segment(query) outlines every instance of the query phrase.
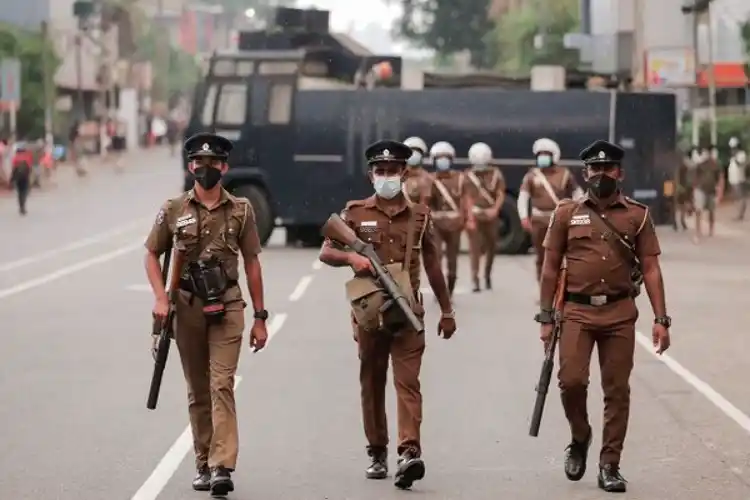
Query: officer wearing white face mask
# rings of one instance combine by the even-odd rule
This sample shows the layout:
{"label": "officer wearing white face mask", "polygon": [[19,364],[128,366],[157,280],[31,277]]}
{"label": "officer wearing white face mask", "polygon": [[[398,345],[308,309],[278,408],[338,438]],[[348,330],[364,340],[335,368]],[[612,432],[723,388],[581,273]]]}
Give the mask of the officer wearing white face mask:
{"label": "officer wearing white face mask", "polygon": [[428,150],[426,143],[420,137],[409,137],[402,143],[411,149],[412,154],[407,161],[407,168],[403,184],[403,192],[409,202],[427,204],[427,200],[429,196],[431,180],[429,173],[423,168],[423,162]]}
{"label": "officer wearing white face mask", "polygon": [[[583,191],[578,185],[570,171],[565,167],[559,166],[561,155],[560,147],[556,142],[548,138],[540,138],[532,145],[532,152],[535,157],[536,165],[523,178],[517,204],[517,208],[523,227],[530,232],[532,241],[536,254],[536,266],[537,280],[539,280],[542,267],[544,252],[543,243],[549,224],[550,218],[560,200],[567,198],[579,199],[584,195]],[[529,215],[529,206],[532,207]]]}
{"label": "officer wearing white face mask", "polygon": [[449,292],[452,296],[457,280],[457,263],[460,247],[461,235],[467,223],[473,227],[474,222],[467,196],[469,192],[465,189],[464,176],[460,171],[452,169],[456,155],[455,150],[451,144],[441,140],[433,145],[430,152],[436,171],[432,179],[432,186],[428,205],[432,211],[433,220],[440,243],[439,247],[447,262],[447,280]]}
{"label": "officer wearing white face mask", "polygon": [[748,158],[737,137],[732,137],[729,142],[730,152],[731,155],[727,172],[728,180],[736,200],[739,202],[738,213],[734,220],[743,220],[746,213],[748,188],[747,180]]}

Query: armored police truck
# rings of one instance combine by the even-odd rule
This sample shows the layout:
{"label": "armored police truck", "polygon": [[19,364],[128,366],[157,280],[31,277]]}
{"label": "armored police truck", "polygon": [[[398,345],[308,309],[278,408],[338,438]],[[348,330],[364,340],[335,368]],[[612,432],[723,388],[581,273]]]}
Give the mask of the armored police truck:
{"label": "armored police truck", "polygon": [[[578,167],[577,153],[593,140],[608,139],[627,149],[625,193],[650,206],[657,222],[666,222],[668,206],[664,196],[671,168],[660,161],[674,152],[676,137],[676,110],[674,97],[666,94],[574,91],[538,92],[500,87],[492,78],[460,79],[428,74],[409,79],[399,57],[372,55],[350,39],[328,32],[328,14],[315,11],[311,22],[297,11],[290,23],[290,9],[280,9],[276,29],[240,34],[239,51],[212,55],[205,79],[197,90],[192,116],[186,134],[211,130],[235,141],[225,185],[231,192],[248,198],[253,204],[262,241],[266,242],[275,227],[285,227],[289,241],[315,246],[320,243],[319,228],[331,213],[341,210],[347,200],[368,197],[372,192],[362,151],[379,138],[402,140],[409,136],[419,136],[429,144],[445,139],[457,149],[458,163],[466,167],[468,148],[476,141],[488,142],[509,186],[498,227],[500,234],[498,252],[511,254],[528,251],[528,235],[522,230],[516,209],[516,199],[522,178],[533,161],[531,149],[534,140],[546,136],[560,143],[564,165]],[[394,74],[381,86],[362,83],[370,68],[386,60]]]}

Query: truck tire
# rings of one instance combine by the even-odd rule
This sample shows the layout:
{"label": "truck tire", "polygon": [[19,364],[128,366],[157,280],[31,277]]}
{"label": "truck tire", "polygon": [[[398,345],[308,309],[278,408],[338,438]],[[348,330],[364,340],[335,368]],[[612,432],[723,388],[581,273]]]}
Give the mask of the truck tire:
{"label": "truck tire", "polygon": [[517,210],[517,201],[515,197],[510,194],[506,194],[498,222],[498,236],[496,250],[498,254],[512,255],[527,254],[531,245],[530,238],[527,232],[523,229]]}
{"label": "truck tire", "polygon": [[251,184],[237,186],[233,191],[233,195],[243,197],[249,200],[254,210],[258,233],[261,244],[265,246],[273,233],[274,227],[274,219],[270,202],[265,190],[259,186]]}

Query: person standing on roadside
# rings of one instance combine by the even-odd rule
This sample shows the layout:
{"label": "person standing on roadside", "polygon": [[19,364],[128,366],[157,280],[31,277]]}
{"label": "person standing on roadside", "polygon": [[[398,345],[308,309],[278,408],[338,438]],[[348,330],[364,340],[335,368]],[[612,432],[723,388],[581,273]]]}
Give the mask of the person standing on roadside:
{"label": "person standing on roadside", "polygon": [[703,237],[702,225],[703,215],[707,214],[708,224],[708,236],[713,237],[715,228],[715,211],[723,196],[725,182],[723,171],[717,160],[717,154],[714,145],[700,148],[694,153],[693,160],[695,164],[693,184],[693,207],[695,211],[695,234],[693,240],[697,245]]}
{"label": "person standing on roadside", "polygon": [[748,189],[747,178],[748,159],[747,154],[742,147],[738,137],[732,137],[729,142],[730,154],[731,154],[727,173],[728,181],[731,187],[733,195],[738,203],[738,212],[734,220],[740,221],[744,219],[747,206],[747,194]]}

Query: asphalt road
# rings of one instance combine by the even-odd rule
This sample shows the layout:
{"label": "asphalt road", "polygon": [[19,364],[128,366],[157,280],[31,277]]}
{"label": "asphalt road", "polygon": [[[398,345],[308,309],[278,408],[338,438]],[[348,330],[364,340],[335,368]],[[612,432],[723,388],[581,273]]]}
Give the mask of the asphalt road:
{"label": "asphalt road", "polygon": [[[467,292],[467,258],[462,257],[457,308],[459,333],[449,342],[435,336],[436,309],[429,299],[429,340],[422,378],[425,402],[424,443],[427,477],[410,493],[396,491],[390,481],[371,482],[364,479],[365,455],[359,413],[356,347],[351,337],[342,286],[347,271],[316,267],[316,251],[283,248],[278,233],[262,256],[272,338],[266,350],[255,355],[246,347],[239,370],[238,401],[242,444],[235,500],[386,500],[412,496],[427,500],[542,500],[551,497],[579,500],[606,498],[596,487],[593,472],[577,484],[567,482],[562,472],[562,453],[569,436],[556,393],[552,391],[539,439],[528,438],[527,429],[542,354],[533,321],[535,290],[531,257],[500,258],[495,271],[496,291],[474,295]],[[0,455],[0,498],[20,500],[181,500],[206,497],[191,491],[192,459],[187,427],[186,390],[176,357],[170,360],[157,412],[145,410],[145,399],[152,363],[148,352],[151,302],[142,269],[142,240],[162,201],[180,188],[179,168],[162,153],[152,153],[120,175],[106,169],[81,181],[73,178],[30,200],[30,215],[20,219],[9,199],[0,200],[0,219],[8,237],[0,248],[0,316],[3,346],[0,350],[0,427],[4,452]],[[633,412],[622,466],[631,488],[623,498],[643,500],[749,500],[750,492],[750,404],[746,293],[750,242],[744,227],[723,225],[714,240],[695,248],[685,236],[662,231],[669,306],[675,321],[671,354],[657,359],[647,346],[651,315],[644,302],[636,366],[632,380]],[[590,404],[594,427],[601,429],[601,395],[595,368]],[[395,435],[395,399],[390,392],[391,424]],[[598,438],[590,455],[595,465]]]}

